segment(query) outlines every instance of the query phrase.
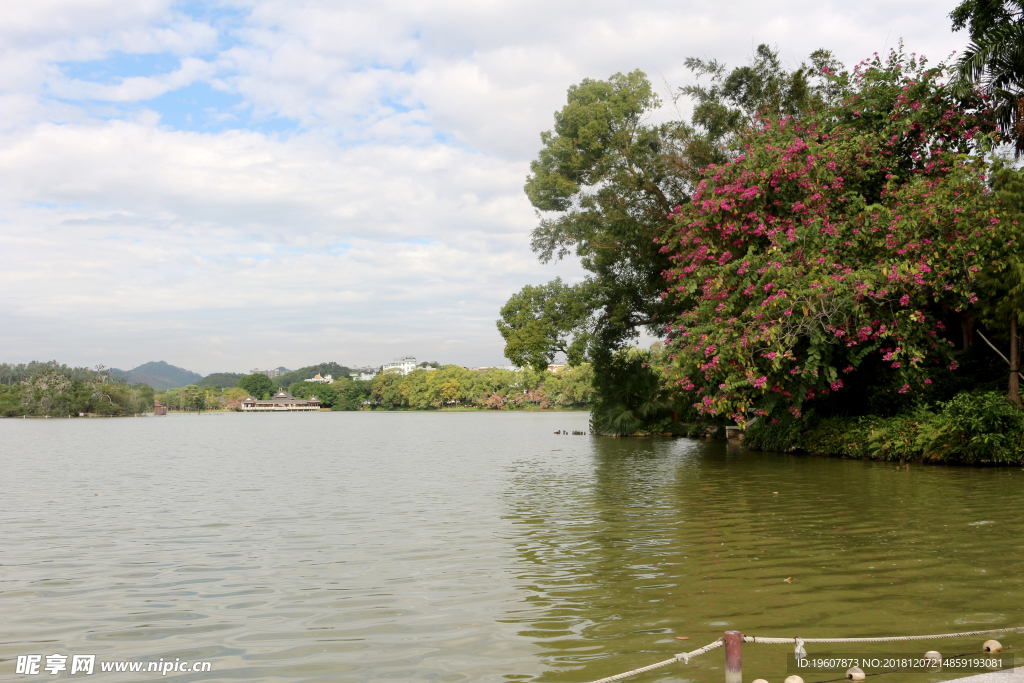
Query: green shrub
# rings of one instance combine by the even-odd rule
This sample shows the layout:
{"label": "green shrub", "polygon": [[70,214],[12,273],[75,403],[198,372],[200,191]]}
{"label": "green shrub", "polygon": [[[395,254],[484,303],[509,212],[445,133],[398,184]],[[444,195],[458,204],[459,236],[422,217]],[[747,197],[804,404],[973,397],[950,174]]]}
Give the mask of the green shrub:
{"label": "green shrub", "polygon": [[708,427],[707,423],[673,423],[670,428],[672,432],[677,435],[693,438],[703,435]]}
{"label": "green shrub", "polygon": [[835,455],[883,460],[925,459],[949,462],[1024,462],[1024,409],[1010,404],[1001,392],[961,393],[948,402],[939,403],[935,412],[924,407],[893,417],[834,417],[815,421],[802,433],[796,419],[779,419],[774,422],[761,420],[748,427],[744,441],[754,450],[799,451],[821,455]]}
{"label": "green shrub", "polygon": [[813,454],[839,455],[857,457],[869,457],[867,446],[870,430],[869,421],[862,418],[848,418],[836,417],[821,420],[817,423],[803,435],[802,449]]}
{"label": "green shrub", "polygon": [[936,417],[926,409],[922,408],[910,414],[885,419],[865,420],[868,427],[868,438],[866,448],[871,458],[885,460],[900,460],[920,457],[923,453],[918,441],[918,434],[921,426],[928,423]]}
{"label": "green shrub", "polygon": [[989,461],[1000,462],[1024,462],[1024,409],[1009,403],[1004,394],[997,392],[980,393],[960,393],[951,400],[940,405],[942,411],[930,419],[922,428],[917,438],[918,446],[925,457],[937,460],[967,462]]}
{"label": "green shrub", "polygon": [[785,413],[783,417],[775,418],[761,417],[747,427],[744,434],[744,441],[747,446],[755,450],[780,451],[792,451],[800,449],[803,443],[801,431],[802,421]]}
{"label": "green shrub", "polygon": [[925,410],[918,410],[911,414],[888,418],[881,418],[872,416],[847,418],[830,418],[819,421],[803,435],[802,450],[815,454],[839,455],[882,460],[899,460],[919,457],[923,454],[917,442],[918,432],[922,424],[936,416]]}
{"label": "green shrub", "polygon": [[661,433],[669,432],[672,406],[661,384],[661,377],[650,366],[651,356],[649,352],[633,349],[616,353],[610,358],[605,375],[595,379],[601,398],[593,404],[591,416],[591,430],[599,434],[618,435]]}

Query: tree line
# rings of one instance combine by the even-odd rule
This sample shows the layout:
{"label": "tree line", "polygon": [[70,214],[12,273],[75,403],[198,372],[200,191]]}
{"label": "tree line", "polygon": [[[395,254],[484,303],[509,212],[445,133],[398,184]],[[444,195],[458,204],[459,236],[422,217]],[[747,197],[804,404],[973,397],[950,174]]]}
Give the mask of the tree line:
{"label": "tree line", "polygon": [[396,372],[386,372],[378,375],[360,391],[366,391],[368,405],[390,409],[408,408],[421,410],[460,407],[473,407],[491,409],[578,407],[588,405],[592,398],[592,368],[588,363],[551,373],[547,368],[539,370],[529,368],[517,371],[502,369],[471,370],[454,365],[447,365],[433,371],[418,369],[404,376]]}
{"label": "tree line", "polygon": [[447,408],[513,409],[522,408],[572,408],[589,406],[593,396],[593,371],[588,363],[555,372],[528,368],[517,371],[501,369],[472,370],[455,365],[447,365],[431,370],[432,363],[425,363],[407,375],[394,370],[379,374],[371,380],[363,381],[342,377],[330,383],[295,381],[283,388],[261,373],[241,377],[234,388],[206,387],[195,385],[158,392],[155,398],[171,410],[196,411],[224,409],[240,411],[242,400],[249,396],[268,401],[276,391],[285,390],[296,398],[305,399],[316,396],[322,407],[334,410],[400,409],[429,410]]}
{"label": "tree line", "polygon": [[129,385],[124,381],[112,377],[107,369],[101,365],[93,368],[66,366],[55,361],[45,362],[34,361],[27,364],[0,364],[0,415],[7,417],[31,416],[36,417],[76,417],[80,415],[124,416],[144,413],[152,410],[154,390],[146,384]]}
{"label": "tree line", "polygon": [[334,410],[399,409],[428,410],[446,408],[512,409],[529,408],[572,408],[589,406],[593,397],[593,371],[589,364],[583,364],[556,372],[528,368],[518,371],[499,369],[472,370],[455,365],[423,364],[407,376],[395,371],[384,372],[368,382],[341,377],[330,383],[295,381],[283,387],[262,374],[241,375],[235,386],[204,386],[199,384],[159,391],[144,384],[129,385],[124,380],[114,377],[102,366],[91,368],[76,368],[52,362],[15,365],[0,364],[0,416],[23,416],[133,415],[152,411],[155,400],[173,411],[199,412],[215,410],[240,410],[242,401],[249,396],[267,400],[277,391],[286,390],[297,398],[305,399],[315,395],[323,407]]}

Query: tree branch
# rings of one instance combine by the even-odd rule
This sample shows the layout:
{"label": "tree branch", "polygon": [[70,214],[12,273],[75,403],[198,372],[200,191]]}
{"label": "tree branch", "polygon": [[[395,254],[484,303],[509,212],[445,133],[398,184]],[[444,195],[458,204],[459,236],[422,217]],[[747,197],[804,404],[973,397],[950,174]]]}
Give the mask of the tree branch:
{"label": "tree branch", "polygon": [[658,317],[659,312],[655,311],[648,319],[644,320],[637,320],[630,318],[629,323],[631,327],[636,327],[645,325],[649,325],[653,324]]}
{"label": "tree branch", "polygon": [[[1006,362],[1010,366],[1010,362],[1002,352],[1001,352],[982,334],[980,330],[975,329],[975,332]],[[1024,374],[1017,372],[1018,376],[1024,380]]]}

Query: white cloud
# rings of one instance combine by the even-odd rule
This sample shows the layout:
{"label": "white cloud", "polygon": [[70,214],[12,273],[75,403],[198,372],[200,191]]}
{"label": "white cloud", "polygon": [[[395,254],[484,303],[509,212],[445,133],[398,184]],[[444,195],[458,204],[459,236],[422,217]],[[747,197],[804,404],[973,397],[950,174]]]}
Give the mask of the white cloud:
{"label": "white cloud", "polygon": [[98,100],[116,102],[133,102],[149,100],[165,93],[188,86],[200,79],[207,79],[215,73],[213,65],[200,59],[184,58],[178,70],[169,73],[146,77],[128,77],[115,84],[104,84],[78,79],[58,80],[49,88],[52,94],[63,99],[82,100]]}
{"label": "white cloud", "polygon": [[[775,45],[791,66],[819,47],[829,47],[850,64],[904,38],[908,48],[940,59],[962,43],[945,18],[955,2],[687,2],[358,2],[260,0],[220,6],[213,22],[167,0],[40,1],[7,3],[0,36],[0,238],[7,266],[0,273],[0,345],[10,362],[55,356],[65,362],[127,366],[158,358],[203,372],[320,361],[377,362],[407,352],[451,362],[500,363],[502,343],[492,323],[507,296],[525,284],[581,274],[572,263],[542,267],[527,248],[535,218],[521,190],[529,163],[571,83],[641,68],[665,96],[688,79],[682,60],[694,54],[741,64],[760,41]],[[121,55],[159,55],[166,66],[143,73],[115,71]],[[204,83],[227,100],[151,102]],[[99,77],[70,66],[95,62],[107,66]]]}

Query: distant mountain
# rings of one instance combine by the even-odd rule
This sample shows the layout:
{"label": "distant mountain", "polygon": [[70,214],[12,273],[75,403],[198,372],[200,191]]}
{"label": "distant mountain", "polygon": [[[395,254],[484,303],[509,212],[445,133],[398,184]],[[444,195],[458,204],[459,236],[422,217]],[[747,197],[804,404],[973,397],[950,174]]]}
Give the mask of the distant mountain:
{"label": "distant mountain", "polygon": [[226,388],[236,386],[238,381],[247,375],[240,373],[221,372],[223,373],[212,373],[196,383],[198,386],[207,387],[219,387]]}
{"label": "distant mountain", "polygon": [[113,376],[123,378],[130,384],[141,383],[147,384],[155,389],[162,390],[186,386],[190,384],[195,384],[203,379],[202,375],[160,361],[158,362],[148,362],[129,371],[114,369],[110,371]]}

